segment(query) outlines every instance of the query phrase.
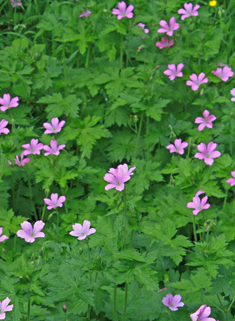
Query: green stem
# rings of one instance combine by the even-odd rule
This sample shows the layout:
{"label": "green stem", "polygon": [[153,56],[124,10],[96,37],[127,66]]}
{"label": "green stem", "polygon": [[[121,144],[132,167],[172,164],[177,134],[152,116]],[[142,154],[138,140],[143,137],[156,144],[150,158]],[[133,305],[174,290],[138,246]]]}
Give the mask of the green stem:
{"label": "green stem", "polygon": [[123,35],[121,35],[120,50],[120,70],[122,70],[123,56]]}
{"label": "green stem", "polygon": [[90,49],[90,45],[88,45],[88,48],[86,57],[85,68],[88,68],[89,64]]}
{"label": "green stem", "polygon": [[126,283],[125,286],[125,301],[124,312],[123,321],[127,320],[126,319],[126,317],[127,303],[128,289],[128,283]]}
{"label": "green stem", "polygon": [[[149,129],[149,115],[147,118],[146,133],[146,137],[148,135]],[[146,146],[147,154],[147,162],[149,159],[149,147],[148,142]]]}
{"label": "green stem", "polygon": [[229,312],[235,300],[235,294],[234,297],[228,308],[227,313]]}
{"label": "green stem", "polygon": [[28,303],[28,312],[27,321],[30,321],[30,299],[32,298],[29,298]]}
{"label": "green stem", "polygon": [[15,196],[14,183],[13,172],[11,176],[12,186],[12,192],[13,206],[13,212],[15,212],[15,204],[16,206],[15,201]]}
{"label": "green stem", "polygon": [[206,299],[207,300],[214,306],[218,309],[225,315],[225,314],[224,310],[219,307],[219,306],[214,303],[214,301],[212,301],[207,297],[209,296],[207,296],[203,294],[203,295]]}
{"label": "green stem", "polygon": [[223,211],[225,208],[227,200],[227,196],[228,192],[227,190],[226,193],[224,200],[223,207]]}
{"label": "green stem", "polygon": [[64,73],[64,77],[65,85],[67,88],[67,81],[66,70],[65,55],[65,43],[63,43],[63,59]]}
{"label": "green stem", "polygon": [[35,206],[33,200],[33,196],[32,189],[30,181],[28,174],[27,172],[28,185],[30,194],[30,198],[33,206],[34,215],[36,222],[38,219]]}
{"label": "green stem", "polygon": [[116,304],[117,294],[117,285],[115,285],[114,290],[114,320],[117,321],[118,320],[117,317],[117,308]]}
{"label": "green stem", "polygon": [[[89,275],[89,279],[91,283],[91,273],[90,264],[91,266],[90,261],[90,248],[88,242],[89,241],[85,241],[86,245],[87,243],[88,249],[88,263]],[[88,305],[87,316],[87,320],[90,320],[90,313],[91,307],[89,303]]]}
{"label": "green stem", "polygon": [[194,237],[194,241],[197,242],[196,228],[195,217],[193,214],[193,229]]}
{"label": "green stem", "polygon": [[142,127],[143,117],[144,116],[144,112],[142,111],[140,122],[138,133],[136,143],[135,154],[134,158],[138,157],[137,156],[138,149],[139,145],[139,139]]}
{"label": "green stem", "polygon": [[43,222],[44,212],[45,214],[46,203],[44,203],[43,211],[42,214],[41,219]]}

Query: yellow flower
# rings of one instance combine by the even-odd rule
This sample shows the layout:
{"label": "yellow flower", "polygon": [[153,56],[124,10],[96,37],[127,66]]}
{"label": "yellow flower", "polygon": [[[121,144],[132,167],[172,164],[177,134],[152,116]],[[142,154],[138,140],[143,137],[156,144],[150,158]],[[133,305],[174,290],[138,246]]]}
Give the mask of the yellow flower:
{"label": "yellow flower", "polygon": [[215,0],[211,1],[209,3],[210,6],[215,7],[217,5],[217,1]]}

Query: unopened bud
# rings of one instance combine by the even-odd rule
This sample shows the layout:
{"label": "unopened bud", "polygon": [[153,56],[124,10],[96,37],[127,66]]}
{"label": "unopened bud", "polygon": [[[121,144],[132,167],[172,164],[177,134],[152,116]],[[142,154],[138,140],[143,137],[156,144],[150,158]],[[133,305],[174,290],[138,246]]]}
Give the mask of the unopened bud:
{"label": "unopened bud", "polygon": [[67,310],[67,309],[66,305],[62,305],[64,306],[62,307],[64,312],[68,311]]}

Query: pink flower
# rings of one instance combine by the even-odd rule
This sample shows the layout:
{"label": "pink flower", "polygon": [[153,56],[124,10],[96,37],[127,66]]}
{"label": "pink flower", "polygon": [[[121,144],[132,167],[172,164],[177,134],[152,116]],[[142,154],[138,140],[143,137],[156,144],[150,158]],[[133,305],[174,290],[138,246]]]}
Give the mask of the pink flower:
{"label": "pink flower", "polygon": [[213,122],[216,118],[215,115],[208,115],[210,114],[208,110],[205,110],[203,113],[204,118],[200,117],[198,117],[195,119],[195,123],[200,124],[198,127],[198,130],[201,131],[206,127],[208,128],[212,128],[213,127],[212,120]]}
{"label": "pink flower", "polygon": [[67,305],[63,305],[63,307],[62,307],[64,311],[65,313],[67,308],[66,306]]}
{"label": "pink flower", "polygon": [[51,124],[49,123],[43,123],[43,125],[46,129],[44,133],[44,134],[48,134],[60,132],[65,123],[65,121],[63,121],[59,122],[59,120],[56,116],[56,118],[52,118]]}
{"label": "pink flower", "polygon": [[108,189],[116,188],[116,190],[121,191],[124,189],[124,182],[125,182],[131,179],[130,175],[133,175],[132,171],[137,167],[132,167],[128,172],[128,165],[126,164],[120,164],[116,169],[112,168],[110,168],[108,173],[106,173],[104,177],[103,177],[105,181],[111,183],[105,186],[105,190],[110,190]]}
{"label": "pink flower", "polygon": [[193,198],[193,202],[191,202],[187,203],[187,207],[190,208],[194,208],[193,213],[195,215],[196,215],[203,209],[208,209],[210,206],[209,202],[207,205],[206,203],[208,199],[208,197],[206,196],[201,200],[198,196],[206,192],[199,190]]}
{"label": "pink flower", "polygon": [[231,101],[235,101],[235,88],[233,88],[230,92],[234,97],[231,98]]}
{"label": "pink flower", "polygon": [[204,162],[208,165],[212,165],[214,161],[213,158],[216,158],[221,156],[221,154],[219,151],[215,151],[217,144],[212,142],[211,141],[208,145],[208,148],[204,143],[200,143],[197,147],[200,153],[196,153],[195,158],[204,159]]}
{"label": "pink flower", "polygon": [[[19,160],[19,158],[18,154],[14,160],[15,160],[15,165],[22,166],[26,165],[25,164],[30,162],[32,160],[29,158],[22,159],[24,158],[23,152],[21,155],[21,160]],[[11,161],[8,160],[8,162],[11,166],[12,165]]]}
{"label": "pink flower", "polygon": [[126,3],[123,1],[122,1],[118,3],[118,8],[120,9],[115,9],[115,7],[112,11],[112,14],[118,15],[117,18],[119,20],[125,17],[130,18],[134,17],[133,16],[133,13],[131,12],[134,8],[134,6],[133,5],[129,5],[126,9]]}
{"label": "pink flower", "polygon": [[80,17],[79,15],[80,19],[82,17],[89,17],[90,16],[92,12],[88,10],[84,11],[80,14]]}
{"label": "pink flower", "polygon": [[15,8],[15,6],[21,6],[22,4],[20,0],[10,0],[11,2],[12,7]]}
{"label": "pink flower", "polygon": [[56,140],[51,140],[50,144],[51,148],[49,146],[45,145],[44,145],[43,149],[46,151],[48,151],[43,155],[46,156],[47,156],[51,154],[55,155],[59,155],[61,153],[58,151],[62,149],[67,145],[63,144],[58,146],[58,144]]}
{"label": "pink flower", "polygon": [[[6,239],[7,239],[9,238],[5,235],[2,235],[0,238],[0,242],[2,242]],[[3,230],[2,226],[1,228],[0,226],[0,236],[2,234]]]}
{"label": "pink flower", "polygon": [[4,119],[3,118],[0,122],[0,136],[1,134],[2,133],[7,134],[11,131],[7,128],[5,128],[7,125],[8,123],[9,122]]}
{"label": "pink flower", "polygon": [[7,298],[2,301],[2,303],[0,300],[0,320],[6,319],[5,318],[6,315],[5,312],[10,311],[12,311],[13,307],[13,304],[8,306],[8,305],[11,300],[7,297]]}
{"label": "pink flower", "polygon": [[197,16],[198,14],[197,10],[200,8],[200,5],[195,5],[194,9],[192,3],[185,3],[184,5],[185,11],[184,9],[180,9],[178,10],[178,14],[182,14],[181,19],[182,20],[191,16]]}
{"label": "pink flower", "polygon": [[231,174],[233,177],[234,178],[229,178],[226,182],[226,183],[230,183],[231,186],[234,186],[235,184],[235,170],[231,172]]}
{"label": "pink flower", "polygon": [[170,149],[170,153],[176,152],[182,155],[183,153],[184,155],[184,147],[185,149],[188,145],[188,143],[186,142],[180,143],[183,141],[180,139],[176,139],[174,143],[176,145],[171,144],[165,147],[168,149]]}
{"label": "pink flower", "polygon": [[92,228],[90,228],[90,221],[86,220],[84,220],[83,225],[82,225],[78,223],[74,223],[76,224],[72,225],[73,229],[73,231],[69,232],[70,235],[78,237],[78,240],[82,240],[86,238],[88,236],[96,232],[96,229]]}
{"label": "pink flower", "polygon": [[[138,26],[142,28],[146,34],[149,33],[149,29],[145,28],[145,24],[141,23],[139,23],[135,26]],[[145,39],[145,37],[140,37],[143,39]]]}
{"label": "pink flower", "polygon": [[173,17],[172,17],[169,22],[169,27],[167,21],[163,20],[162,19],[159,23],[162,28],[158,29],[158,33],[165,33],[165,31],[167,35],[171,36],[173,35],[173,31],[178,29],[180,26],[177,22],[176,24],[176,19]]}
{"label": "pink flower", "polygon": [[196,312],[190,315],[191,320],[194,321],[217,321],[213,318],[208,318],[208,316],[209,316],[211,312],[211,308],[206,306],[207,305],[202,305]]}
{"label": "pink flower", "polygon": [[235,72],[231,71],[232,69],[227,66],[226,65],[223,69],[221,68],[217,68],[216,71],[212,70],[212,74],[213,74],[221,79],[221,80],[226,81],[235,74],[233,73]]}
{"label": "pink flower", "polygon": [[208,83],[208,78],[202,79],[206,76],[205,75],[203,72],[198,75],[200,76],[197,76],[194,72],[193,74],[189,76],[191,80],[191,81],[189,80],[185,83],[189,86],[192,86],[192,90],[195,91],[199,88],[200,85],[204,83]]}
{"label": "pink flower", "polygon": [[64,205],[62,204],[66,199],[66,197],[64,196],[60,196],[58,199],[58,194],[56,193],[52,193],[51,195],[51,199],[45,198],[44,197],[44,202],[48,205],[47,208],[49,210],[53,209],[51,208],[61,207]]}
{"label": "pink flower", "polygon": [[173,311],[177,311],[178,309],[178,307],[183,307],[184,305],[184,303],[179,301],[181,301],[181,295],[178,295],[180,294],[174,296],[170,293],[166,295],[167,296],[163,298],[162,302],[165,306],[169,307],[169,309]]}
{"label": "pink flower", "polygon": [[17,231],[17,233],[16,233],[18,237],[25,239],[26,242],[33,243],[37,237],[45,237],[45,234],[42,232],[41,231],[43,228],[45,224],[43,221],[40,220],[34,223],[34,227],[32,227],[31,223],[27,221],[25,221],[22,223],[21,224],[22,229]]}
{"label": "pink flower", "polygon": [[177,67],[173,64],[169,64],[168,67],[170,69],[168,69],[163,72],[164,74],[169,76],[169,78],[171,81],[175,79],[175,77],[182,77],[183,75],[183,73],[181,71],[184,66],[184,64],[183,63],[179,63]]}
{"label": "pink flower", "polygon": [[40,150],[43,149],[43,143],[38,143],[38,139],[32,139],[30,144],[25,144],[21,146],[26,149],[26,150],[22,152],[22,155],[36,154],[40,155]]}
{"label": "pink flower", "polygon": [[165,38],[164,36],[161,40],[163,41],[161,42],[156,42],[156,47],[160,47],[158,48],[161,49],[168,47],[173,46],[174,42],[174,39],[171,39],[169,43],[169,40],[167,36]]}
{"label": "pink flower", "polygon": [[19,98],[17,97],[15,97],[11,99],[10,94],[4,94],[2,99],[1,97],[0,100],[0,106],[1,104],[0,109],[1,111],[5,111],[9,108],[17,107],[18,106],[18,102]]}
{"label": "pink flower", "polygon": [[223,68],[217,68],[216,71],[212,71],[213,74],[218,77],[222,79],[221,80],[225,82],[226,81],[235,74],[233,73],[235,72],[232,72],[230,67],[226,66],[222,69]]}

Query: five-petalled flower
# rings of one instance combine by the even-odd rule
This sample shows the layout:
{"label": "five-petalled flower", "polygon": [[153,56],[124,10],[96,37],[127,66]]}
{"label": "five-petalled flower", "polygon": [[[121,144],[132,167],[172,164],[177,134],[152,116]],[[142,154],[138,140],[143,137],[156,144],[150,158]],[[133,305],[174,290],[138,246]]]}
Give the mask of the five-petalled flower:
{"label": "five-petalled flower", "polygon": [[173,46],[174,42],[174,39],[171,39],[170,42],[167,36],[165,38],[164,36],[161,40],[163,41],[159,42],[156,42],[156,47],[158,47],[160,49],[166,48],[172,46]]}
{"label": "five-petalled flower", "polygon": [[8,123],[8,121],[4,119],[3,118],[0,122],[0,136],[1,134],[2,133],[7,134],[11,131],[7,128],[6,127]]}
{"label": "five-petalled flower", "polygon": [[53,209],[51,208],[61,207],[63,206],[63,202],[67,199],[66,198],[65,196],[60,196],[58,199],[58,194],[56,193],[52,193],[51,195],[51,199],[45,198],[44,197],[44,202],[48,205],[47,208],[49,210]]}
{"label": "five-petalled flower", "polygon": [[41,148],[42,150],[43,148],[43,143],[38,143],[38,139],[32,139],[30,144],[25,144],[21,146],[26,149],[26,150],[22,152],[22,155],[27,156],[25,155],[34,154],[40,155]]}
{"label": "five-petalled flower", "polygon": [[79,17],[81,18],[82,17],[89,17],[90,16],[92,12],[88,10],[86,10],[82,12]]}
{"label": "five-petalled flower", "polygon": [[203,117],[205,118],[199,117],[198,116],[195,120],[195,123],[200,124],[198,127],[198,130],[201,131],[206,127],[208,128],[212,128],[213,126],[212,122],[216,119],[215,115],[210,115],[209,111],[207,110],[206,109],[203,113]]}
{"label": "five-petalled flower", "polygon": [[[19,160],[19,156],[17,154],[16,157],[14,160],[15,160],[15,165],[22,166],[26,165],[25,164],[30,162],[32,160],[29,158],[25,158],[24,160],[24,156],[22,152],[20,156],[21,158],[21,160]],[[11,166],[12,164],[10,160],[9,159],[8,162]]]}
{"label": "five-petalled flower", "polygon": [[[0,242],[2,242],[6,239],[7,239],[9,238],[5,235],[2,235],[0,238]],[[2,226],[1,228],[0,226],[0,236],[2,234],[3,230]]]}
{"label": "five-petalled flower", "polygon": [[200,75],[198,77],[194,72],[193,74],[189,76],[191,80],[186,81],[186,84],[189,86],[191,86],[193,91],[196,91],[199,87],[200,85],[204,83],[208,83],[208,78],[202,79],[205,77],[205,73],[201,72],[203,73],[198,74]]}
{"label": "five-petalled flower", "polygon": [[169,78],[171,81],[175,79],[175,77],[183,77],[183,73],[181,71],[184,66],[184,64],[182,63],[178,64],[177,67],[173,64],[169,64],[168,67],[170,69],[168,69],[163,72],[164,74],[169,76]]}
{"label": "five-petalled flower", "polygon": [[211,308],[206,305],[202,305],[196,312],[190,315],[191,320],[194,321],[217,321],[213,318],[209,318],[209,316],[211,312]]}
{"label": "five-petalled flower", "polygon": [[228,178],[230,179],[226,180],[226,183],[228,183],[232,186],[234,186],[235,184],[235,170],[231,172],[231,175],[234,177],[232,178]]}
{"label": "five-petalled flower", "polygon": [[182,140],[180,139],[175,139],[174,145],[172,144],[171,144],[165,147],[168,149],[170,149],[170,153],[176,152],[180,154],[180,155],[184,154],[184,147],[185,149],[188,145],[188,143],[186,142],[182,142]]}
{"label": "five-petalled flower", "polygon": [[119,20],[125,17],[130,18],[134,17],[133,16],[133,12],[131,11],[135,8],[134,7],[133,5],[129,5],[126,9],[126,3],[123,1],[122,1],[118,3],[118,7],[119,9],[114,8],[112,11],[112,14],[117,15],[117,19]]}
{"label": "five-petalled flower", "polygon": [[169,22],[169,26],[167,22],[168,21],[163,20],[162,19],[159,23],[162,28],[158,29],[158,33],[165,33],[170,36],[174,35],[173,34],[173,31],[178,29],[180,26],[176,21],[175,17],[172,17]]}
{"label": "five-petalled flower", "polygon": [[19,98],[17,97],[15,97],[11,99],[11,98],[10,94],[4,94],[2,99],[1,97],[0,100],[0,106],[1,104],[0,109],[1,111],[5,111],[9,108],[17,107],[19,105],[18,102]]}
{"label": "five-petalled flower", "polygon": [[216,158],[221,156],[221,154],[219,151],[215,151],[217,144],[212,142],[210,142],[207,147],[204,143],[200,143],[197,147],[197,148],[199,152],[195,154],[195,158],[204,159],[204,162],[208,165],[212,165],[214,161],[213,157],[214,158]]}
{"label": "five-petalled flower", "polygon": [[226,66],[222,69],[223,68],[217,68],[215,72],[213,69],[212,73],[216,76],[220,78],[221,78],[222,81],[226,82],[228,79],[234,75],[234,73],[231,69],[230,67]]}
{"label": "five-petalled flower", "polygon": [[108,189],[116,188],[116,190],[121,191],[124,189],[124,183],[129,180],[130,180],[131,176],[129,175],[133,175],[132,171],[137,167],[133,167],[128,170],[128,165],[126,164],[120,164],[116,169],[112,168],[110,168],[108,173],[106,173],[104,177],[103,177],[105,181],[111,183],[105,186],[105,190],[110,190]]}
{"label": "five-petalled flower", "polygon": [[46,129],[44,133],[45,134],[50,134],[60,132],[65,123],[65,121],[64,120],[60,122],[59,123],[59,119],[56,117],[57,118],[52,118],[51,124],[46,122],[47,123],[43,123],[43,125]]}
{"label": "five-petalled flower", "polygon": [[72,225],[73,229],[73,231],[69,232],[70,235],[75,236],[79,239],[77,240],[82,240],[86,238],[88,236],[96,232],[96,229],[92,228],[90,228],[91,222],[87,220],[84,220],[83,225],[82,225],[78,223],[74,223],[76,224]]}
{"label": "five-petalled flower", "polygon": [[194,8],[192,3],[185,3],[184,6],[185,9],[182,8],[178,10],[178,14],[182,14],[181,19],[182,20],[191,16],[197,16],[198,14],[197,10],[200,8],[200,7],[201,6],[196,4]]}
{"label": "five-petalled flower", "polygon": [[184,305],[184,303],[179,301],[181,301],[181,295],[178,294],[174,296],[170,293],[169,293],[162,299],[162,303],[166,306],[170,308],[169,309],[173,311],[177,311],[178,309],[178,307],[183,307]]}
{"label": "five-petalled flower", "polygon": [[58,144],[56,140],[51,140],[50,145],[52,147],[50,147],[46,145],[44,145],[43,149],[47,152],[43,155],[46,156],[47,156],[51,154],[55,155],[59,155],[60,154],[60,150],[64,148],[67,145],[63,144],[58,146]]}
{"label": "five-petalled flower", "polygon": [[5,312],[12,311],[13,307],[13,303],[12,305],[7,305],[9,304],[11,300],[10,300],[8,296],[7,298],[2,301],[2,303],[0,300],[0,320],[4,320],[6,315]]}
{"label": "five-petalled flower", "polygon": [[45,234],[42,232],[41,231],[43,228],[45,224],[42,220],[40,220],[34,223],[34,227],[32,227],[31,223],[27,221],[25,221],[22,223],[21,224],[22,229],[17,231],[17,233],[16,233],[18,237],[25,239],[26,242],[32,243],[36,240],[34,239],[40,237],[45,237]]}
{"label": "five-petalled flower", "polygon": [[202,210],[204,209],[208,209],[210,206],[210,204],[208,202],[206,205],[207,199],[208,201],[208,196],[206,196],[201,199],[200,200],[199,195],[205,193],[205,191],[199,190],[193,198],[193,202],[186,203],[188,208],[193,208],[193,214],[196,215]]}

